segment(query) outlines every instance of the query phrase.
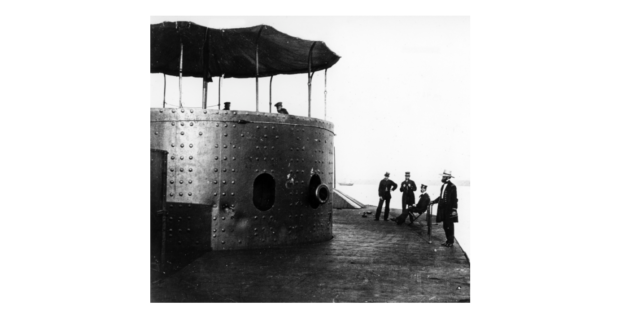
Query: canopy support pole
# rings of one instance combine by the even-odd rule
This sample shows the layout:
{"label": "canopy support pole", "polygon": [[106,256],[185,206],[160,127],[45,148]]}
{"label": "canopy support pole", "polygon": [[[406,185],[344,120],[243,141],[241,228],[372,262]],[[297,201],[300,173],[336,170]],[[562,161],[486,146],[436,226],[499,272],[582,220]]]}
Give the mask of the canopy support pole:
{"label": "canopy support pole", "polygon": [[308,61],[308,112],[308,117],[311,117],[311,91],[312,79],[314,72],[312,72],[312,51],[316,43],[314,41],[310,48],[309,52]]}
{"label": "canopy support pole", "polygon": [[181,42],[180,66],[179,64],[179,108],[183,108],[182,103],[182,80],[183,60],[183,45]]}
{"label": "canopy support pole", "polygon": [[166,97],[166,77],[165,73],[162,73],[164,78],[164,82],[163,97],[163,108],[165,108],[165,107],[166,101],[165,103]]}
{"label": "canopy support pole", "polygon": [[220,110],[221,100],[221,93],[222,79],[224,76],[224,74],[222,74],[219,79],[218,90],[218,110]]}
{"label": "canopy support pole", "polygon": [[211,79],[209,68],[209,28],[207,28],[205,32],[205,37],[202,50],[203,75],[203,90],[202,109],[207,109],[208,89],[208,83]]}
{"label": "canopy support pole", "polygon": [[208,92],[208,84],[207,80],[203,79],[202,98],[202,109],[206,109],[207,100]]}
{"label": "canopy support pole", "polygon": [[269,111],[271,114],[272,110],[272,83],[273,77],[272,75],[270,79],[269,94]]}
{"label": "canopy support pole", "polygon": [[265,27],[263,24],[259,30],[256,39],[255,61],[256,67],[256,112],[260,111],[259,110],[259,80],[258,82],[259,76],[259,57],[258,52],[260,35]]}
{"label": "canopy support pole", "polygon": [[326,121],[327,117],[327,101],[326,103],[327,95],[327,69],[325,69],[325,75],[324,94],[324,115]]}

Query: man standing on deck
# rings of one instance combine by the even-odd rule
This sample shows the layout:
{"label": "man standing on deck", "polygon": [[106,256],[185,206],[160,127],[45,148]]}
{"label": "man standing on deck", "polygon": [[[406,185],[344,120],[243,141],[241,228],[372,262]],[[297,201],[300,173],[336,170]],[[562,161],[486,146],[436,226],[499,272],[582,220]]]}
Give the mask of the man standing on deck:
{"label": "man standing on deck", "polygon": [[452,247],[454,240],[454,223],[458,223],[458,216],[457,212],[458,206],[457,189],[450,179],[453,178],[450,171],[444,170],[441,181],[444,183],[441,188],[440,196],[431,202],[431,204],[438,203],[438,209],[436,219],[436,223],[443,222],[443,226],[447,240],[446,242],[440,245],[447,247]]}
{"label": "man standing on deck", "polygon": [[[414,193],[417,189],[415,182],[412,180],[410,180],[410,172],[405,172],[405,181],[401,182],[400,191],[403,193],[401,202],[402,204],[402,211],[406,219],[407,213],[407,205],[412,206],[411,205],[415,204],[415,195]],[[413,218],[414,217],[410,216],[411,223],[413,223]]]}
{"label": "man standing on deck", "polygon": [[388,221],[389,211],[389,205],[391,198],[391,191],[393,191],[398,187],[396,183],[389,179],[389,172],[384,173],[384,179],[380,181],[378,192],[379,190],[379,198],[380,200],[377,208],[375,217],[375,221],[379,221],[379,219],[384,201],[386,205],[384,215],[384,221]]}
{"label": "man standing on deck", "polygon": [[413,223],[413,213],[416,213],[420,215],[424,213],[427,209],[430,203],[430,197],[426,192],[427,186],[421,183],[421,194],[419,199],[418,204],[414,204],[406,210],[404,210],[400,217],[390,219],[394,221],[399,225],[405,222],[408,214],[412,221],[410,227]]}
{"label": "man standing on deck", "polygon": [[276,108],[278,113],[283,114],[289,114],[286,109],[282,107],[282,102],[277,102],[275,105]]}

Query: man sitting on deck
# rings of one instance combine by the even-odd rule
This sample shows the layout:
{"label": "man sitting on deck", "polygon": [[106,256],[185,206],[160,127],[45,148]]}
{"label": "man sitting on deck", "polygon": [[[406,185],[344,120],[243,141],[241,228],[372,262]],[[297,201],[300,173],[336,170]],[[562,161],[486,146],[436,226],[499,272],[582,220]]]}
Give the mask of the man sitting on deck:
{"label": "man sitting on deck", "polygon": [[289,114],[286,109],[282,107],[282,102],[277,102],[275,105],[276,109],[277,107],[277,112],[281,114]]}
{"label": "man sitting on deck", "polygon": [[[412,225],[413,224],[413,220],[418,217],[426,211],[430,202],[430,197],[426,192],[427,186],[423,184],[421,186],[421,192],[420,197],[418,201],[418,204],[414,204],[406,210],[402,211],[402,213],[399,217],[395,218],[391,218],[391,220],[397,222],[398,226],[404,223],[409,214],[412,218],[412,222],[409,224]],[[415,214],[419,214],[416,217]]]}

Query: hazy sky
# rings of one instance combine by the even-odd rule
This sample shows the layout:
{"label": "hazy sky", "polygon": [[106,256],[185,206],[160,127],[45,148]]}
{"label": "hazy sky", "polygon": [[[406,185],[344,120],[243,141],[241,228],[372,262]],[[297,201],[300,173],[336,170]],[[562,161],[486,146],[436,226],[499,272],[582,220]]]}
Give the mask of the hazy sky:
{"label": "hazy sky", "polygon": [[[302,39],[323,41],[342,59],[327,71],[327,119],[335,124],[336,165],[338,181],[380,180],[387,170],[396,182],[404,178],[404,171],[410,171],[414,180],[438,179],[443,169],[450,169],[458,180],[470,179],[470,52],[469,17],[151,17],[151,24],[166,21],[191,21],[201,25],[216,28],[235,28],[266,24],[280,31]],[[281,100],[291,115],[307,116],[307,74],[273,76],[273,103]],[[255,79],[223,79],[221,102],[230,101],[234,109],[255,111]],[[324,70],[314,74],[312,85],[312,117],[324,119]],[[202,79],[183,78],[183,106],[200,108]],[[163,74],[151,74],[151,107],[161,107],[163,94]],[[269,112],[269,77],[259,79],[259,110]],[[167,76],[166,101],[178,106],[178,81],[176,77]],[[218,78],[214,78],[214,82],[209,84],[208,106],[217,104]]]}

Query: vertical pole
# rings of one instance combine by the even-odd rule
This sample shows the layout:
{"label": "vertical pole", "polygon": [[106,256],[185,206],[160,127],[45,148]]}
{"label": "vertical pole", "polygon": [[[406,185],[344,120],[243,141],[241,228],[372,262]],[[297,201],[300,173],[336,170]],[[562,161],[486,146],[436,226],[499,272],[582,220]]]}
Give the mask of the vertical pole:
{"label": "vertical pole", "polygon": [[308,117],[311,117],[311,83],[313,74],[312,69],[312,51],[316,43],[314,41],[310,48],[309,52],[308,61]]}
{"label": "vertical pole", "polygon": [[181,42],[180,66],[179,64],[179,107],[182,108],[182,78],[183,60],[183,45]]}
{"label": "vertical pole", "polygon": [[272,83],[273,77],[272,75],[270,79],[269,94],[269,111],[271,114],[272,110]]}
{"label": "vertical pole", "polygon": [[336,188],[336,183],[337,185],[336,180],[336,149],[334,145],[334,188]]}
{"label": "vertical pole", "polygon": [[163,108],[165,108],[165,104],[166,104],[165,100],[166,92],[166,77],[165,73],[162,73],[164,78],[164,82],[163,99]]}
{"label": "vertical pole", "polygon": [[218,110],[220,110],[221,100],[221,93],[222,79],[224,75],[225,74],[222,74],[219,79],[218,90]]}
{"label": "vertical pole", "polygon": [[259,41],[260,35],[265,27],[263,24],[259,30],[259,31],[256,38],[255,61],[256,67],[256,112],[260,111],[259,110],[259,80],[258,82],[259,74],[259,57],[258,53]]}
{"label": "vertical pole", "polygon": [[211,81],[211,76],[209,70],[209,30],[210,29],[206,28],[204,42],[203,41],[202,54],[203,78],[203,92],[202,109],[207,109],[208,89],[208,82]]}
{"label": "vertical pole", "polygon": [[202,98],[202,109],[206,109],[207,99],[208,88],[208,84],[207,80],[203,78]]}
{"label": "vertical pole", "polygon": [[326,105],[327,91],[326,86],[327,88],[327,69],[325,69],[325,76],[324,93],[324,116],[326,121],[327,110]]}
{"label": "vertical pole", "polygon": [[311,117],[311,85],[312,77],[309,71],[308,76],[308,117]]}

